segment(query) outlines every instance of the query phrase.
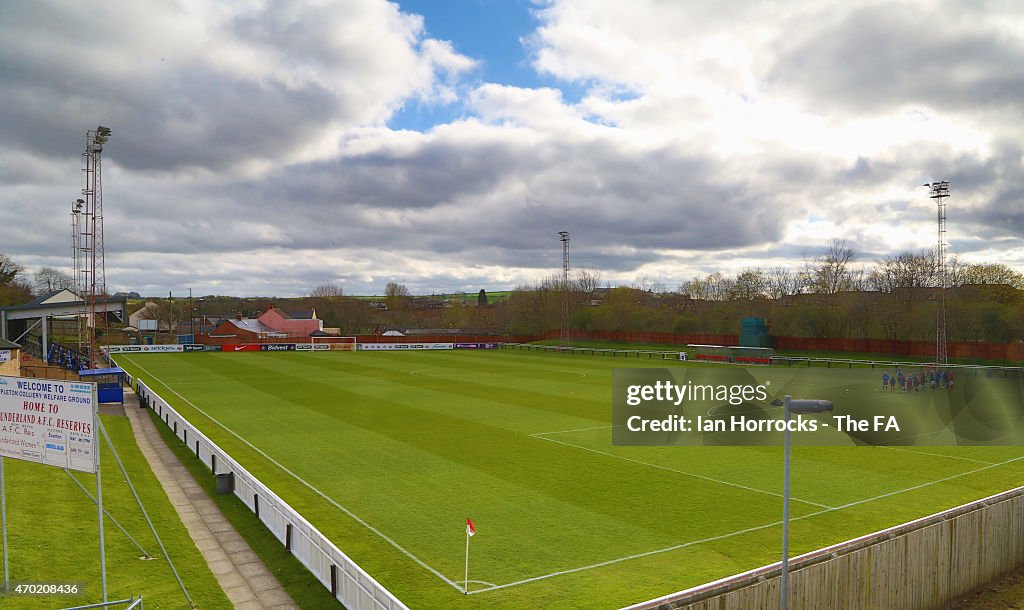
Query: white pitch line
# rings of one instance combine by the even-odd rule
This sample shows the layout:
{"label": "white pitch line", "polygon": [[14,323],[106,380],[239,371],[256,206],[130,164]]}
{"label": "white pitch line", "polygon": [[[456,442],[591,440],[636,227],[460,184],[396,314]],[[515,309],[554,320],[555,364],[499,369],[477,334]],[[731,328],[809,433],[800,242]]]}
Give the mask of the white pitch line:
{"label": "white pitch line", "polygon": [[[486,581],[470,579],[468,582],[470,583],[474,583],[486,585],[490,588],[500,586]],[[457,583],[462,583],[464,584],[468,581],[462,580],[457,581]]]}
{"label": "white pitch line", "polygon": [[133,364],[203,415],[259,454],[306,487],[339,509],[421,566],[458,591],[462,592],[463,588],[420,559],[382,532],[359,517],[293,472],[263,451],[194,404],[136,362],[131,360]]}
{"label": "white pitch line", "polygon": [[[782,521],[774,522],[703,539],[691,541],[672,546],[618,558],[598,563],[560,571],[487,588],[468,592],[471,595],[496,590],[529,583],[557,576],[579,572],[610,565],[630,560],[667,552],[707,542],[711,542],[780,525]],[[790,519],[791,521],[828,511],[822,511]]]}
{"label": "white pitch line", "polygon": [[[202,414],[276,465],[288,474],[338,508],[420,565],[460,592],[465,589],[418,558],[381,532],[280,464],[275,460],[208,414],[154,376],[158,382]],[[644,557],[753,532],[780,525],[782,521],[774,522],[703,539],[691,541],[672,546],[534,577],[468,592],[471,595],[506,588],[567,574],[579,572]],[[792,500],[821,506],[822,510],[791,518],[790,521],[796,521],[840,510],[970,475],[1024,459],[1020,456],[954,475],[834,507],[830,507],[790,497]],[[538,433],[529,435],[540,439],[651,467],[771,495],[781,497],[781,494],[760,490],[639,461],[541,436],[570,431],[559,431],[548,433]],[[150,375],[149,371],[128,357],[131,362]]]}
{"label": "white pitch line", "polygon": [[[778,493],[729,482],[693,473],[646,462],[594,449],[541,436],[531,435],[536,438],[610,457],[653,468],[696,478],[749,491],[782,498],[783,494]],[[834,508],[827,505],[792,497],[791,500],[827,509]]]}
{"label": "white pitch line", "polygon": [[837,507],[832,510],[839,510],[907,492],[966,476],[1001,466],[1024,459],[1024,455],[1018,457],[1009,459],[1002,462],[993,463],[983,467],[932,481],[872,497],[867,499],[851,502]]}
{"label": "white pitch line", "polygon": [[[506,588],[567,574],[574,573],[614,564],[634,559],[672,551],[707,542],[711,542],[780,525],[782,521],[774,522],[703,539],[691,541],[672,546],[609,560],[603,562],[555,572],[500,585],[491,588],[468,592],[471,595]],[[790,518],[790,522],[801,520],[828,513],[929,486],[1004,465],[1024,458],[1022,456],[980,468],[918,485],[853,502],[836,507],[810,513],[800,516]]]}
{"label": "white pitch line", "polygon": [[907,452],[922,455],[952,459],[992,465],[997,463],[988,461],[949,455],[938,453],[934,453],[914,450],[901,447],[882,445],[878,446],[887,449]]}
{"label": "white pitch line", "polygon": [[613,428],[615,426],[610,425],[600,426],[572,429],[548,432],[534,433],[529,436],[542,436],[547,435],[560,434],[583,431],[588,431],[592,430]]}
{"label": "white pitch line", "polygon": [[[437,375],[423,374],[436,369],[425,368],[423,369],[416,369],[408,372],[409,375],[413,376],[438,379],[460,379],[459,375],[451,375],[450,373],[442,371]],[[587,374],[579,371],[544,369],[532,369],[521,372],[527,373],[534,372],[548,372],[575,375],[586,378]],[[462,379],[476,379],[480,377],[480,373],[467,373],[461,376]],[[494,372],[493,376],[502,376]]]}
{"label": "white pitch line", "polygon": [[[959,426],[962,428],[968,428],[1000,422],[1013,421],[1024,418],[1024,415],[1018,415],[972,423]],[[899,437],[890,441],[891,442],[934,435],[948,432],[946,428],[938,430],[909,436]],[[889,446],[880,444],[879,446]]]}

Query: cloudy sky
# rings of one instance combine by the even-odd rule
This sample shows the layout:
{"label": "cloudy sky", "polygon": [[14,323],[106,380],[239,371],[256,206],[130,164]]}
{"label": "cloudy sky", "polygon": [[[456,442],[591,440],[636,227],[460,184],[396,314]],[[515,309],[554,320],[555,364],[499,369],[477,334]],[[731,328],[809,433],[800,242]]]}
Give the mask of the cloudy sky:
{"label": "cloudy sky", "polygon": [[646,278],[671,288],[699,273],[803,262],[836,238],[847,240],[862,261],[935,244],[935,207],[921,183],[951,180],[948,216],[950,249],[966,261],[1000,261],[1024,271],[1024,5],[1017,0],[903,2],[584,0],[473,0],[165,1],[107,0],[97,3],[15,0],[0,5],[0,249],[31,269],[49,265],[71,271],[69,208],[79,193],[85,130],[104,124],[114,130],[103,156],[108,288],[137,292],[297,296],[330,281],[351,294],[380,294],[388,281],[404,282],[414,293],[507,288],[561,270],[559,230],[571,231],[572,265],[595,270],[611,285]]}

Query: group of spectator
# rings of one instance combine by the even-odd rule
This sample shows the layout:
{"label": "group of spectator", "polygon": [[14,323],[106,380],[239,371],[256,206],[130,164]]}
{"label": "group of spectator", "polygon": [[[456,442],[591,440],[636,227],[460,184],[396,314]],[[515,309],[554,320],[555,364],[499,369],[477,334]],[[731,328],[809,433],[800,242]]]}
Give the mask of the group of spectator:
{"label": "group of spectator", "polygon": [[920,372],[908,373],[898,369],[895,375],[890,375],[886,370],[882,376],[882,391],[896,391],[897,386],[900,392],[912,392],[916,393],[926,389],[933,391],[937,389],[952,389],[955,382],[955,374],[952,370],[938,369],[932,366],[925,366]]}

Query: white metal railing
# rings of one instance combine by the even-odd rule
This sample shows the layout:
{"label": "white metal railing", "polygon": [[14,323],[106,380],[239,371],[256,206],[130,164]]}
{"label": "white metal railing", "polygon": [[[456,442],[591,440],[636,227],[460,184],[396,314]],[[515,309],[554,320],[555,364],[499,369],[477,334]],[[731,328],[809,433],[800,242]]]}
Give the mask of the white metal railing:
{"label": "white metal railing", "polygon": [[215,475],[230,473],[233,477],[233,492],[260,520],[287,549],[349,610],[408,610],[407,606],[345,554],[307,520],[195,427],[141,380],[135,380],[137,393],[142,405],[153,410]]}

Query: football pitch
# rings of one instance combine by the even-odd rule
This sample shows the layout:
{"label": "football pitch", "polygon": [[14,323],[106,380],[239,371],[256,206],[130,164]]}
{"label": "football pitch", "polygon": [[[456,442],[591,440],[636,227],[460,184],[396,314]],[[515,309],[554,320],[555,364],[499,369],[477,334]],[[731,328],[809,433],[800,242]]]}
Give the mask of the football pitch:
{"label": "football pitch", "polygon": [[[410,608],[617,608],[778,561],[781,543],[783,453],[781,447],[613,447],[610,403],[613,368],[675,366],[679,363],[534,352],[461,350],[428,352],[219,353],[119,355],[118,363],[137,376],[297,510]],[[845,447],[795,447],[793,451],[790,547],[792,556],[888,527],[1020,485],[1024,479],[1024,451],[1019,447]],[[912,408],[907,401],[944,399],[872,390],[859,398],[890,409]],[[842,387],[848,371],[816,369],[807,373],[818,387]],[[467,517],[472,519],[477,532],[469,544],[469,595],[463,595]],[[1012,380],[1009,401],[1011,411],[1019,407],[1020,383]]]}

